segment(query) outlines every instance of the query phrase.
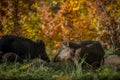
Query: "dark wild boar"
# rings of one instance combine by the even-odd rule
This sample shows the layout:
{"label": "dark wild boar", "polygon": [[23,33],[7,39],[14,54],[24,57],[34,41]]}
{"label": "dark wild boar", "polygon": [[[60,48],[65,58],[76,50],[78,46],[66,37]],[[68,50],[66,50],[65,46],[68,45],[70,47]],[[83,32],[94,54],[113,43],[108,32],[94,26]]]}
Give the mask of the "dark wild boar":
{"label": "dark wild boar", "polygon": [[0,63],[2,61],[2,57],[3,53],[4,52],[0,51]]}
{"label": "dark wild boar", "polygon": [[0,51],[4,52],[3,53],[2,57],[5,53],[7,53],[12,52],[17,54],[17,55],[23,59],[27,59],[40,58],[44,60],[45,61],[49,62],[50,61],[48,56],[47,55],[45,48],[45,45],[43,41],[41,40],[40,40],[36,42],[33,41],[29,39],[22,37],[20,37],[12,35],[6,35],[2,37],[1,36],[0,43]]}
{"label": "dark wild boar", "polygon": [[53,60],[54,62],[69,61],[75,63],[77,61],[79,63],[80,63],[82,58],[85,58],[85,62],[93,67],[100,67],[100,66],[102,63],[104,59],[103,60],[105,52],[104,51],[100,43],[101,42],[95,41],[75,41],[77,42],[69,41],[64,41],[61,43],[63,43],[58,53],[54,58]]}

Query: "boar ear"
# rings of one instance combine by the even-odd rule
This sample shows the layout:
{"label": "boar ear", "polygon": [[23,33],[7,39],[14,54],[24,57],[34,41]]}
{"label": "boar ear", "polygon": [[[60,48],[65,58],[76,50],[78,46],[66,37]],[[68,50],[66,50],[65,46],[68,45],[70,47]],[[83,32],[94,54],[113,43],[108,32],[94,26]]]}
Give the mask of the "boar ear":
{"label": "boar ear", "polygon": [[66,41],[61,42],[64,43],[62,44],[69,47],[69,43],[70,42]]}

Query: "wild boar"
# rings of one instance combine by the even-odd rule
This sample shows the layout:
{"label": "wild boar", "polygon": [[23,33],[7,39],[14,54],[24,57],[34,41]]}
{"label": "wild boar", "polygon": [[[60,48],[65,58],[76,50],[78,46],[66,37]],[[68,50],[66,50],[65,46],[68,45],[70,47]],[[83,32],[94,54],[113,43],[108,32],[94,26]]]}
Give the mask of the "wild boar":
{"label": "wild boar", "polygon": [[69,61],[75,63],[77,61],[79,63],[80,63],[82,58],[86,59],[85,60],[85,64],[86,62],[87,64],[93,66],[91,67],[96,67],[96,68],[101,66],[101,65],[104,61],[104,55],[105,53],[99,41],[75,41],[77,42],[69,41],[64,41],[63,40],[62,45],[59,51],[56,56],[55,56],[53,60],[54,62]]}
{"label": "wild boar", "polygon": [[2,62],[2,57],[3,53],[4,52],[0,51],[0,62]]}
{"label": "wild boar", "polygon": [[2,56],[7,53],[11,52],[15,53],[20,57],[23,59],[27,59],[40,58],[44,60],[45,61],[50,62],[49,56],[48,58],[45,48],[45,45],[43,41],[44,40],[40,40],[36,42],[35,42],[29,39],[23,37],[19,37],[14,35],[4,35],[6,36],[2,36],[0,40],[0,51],[4,52],[3,53]]}

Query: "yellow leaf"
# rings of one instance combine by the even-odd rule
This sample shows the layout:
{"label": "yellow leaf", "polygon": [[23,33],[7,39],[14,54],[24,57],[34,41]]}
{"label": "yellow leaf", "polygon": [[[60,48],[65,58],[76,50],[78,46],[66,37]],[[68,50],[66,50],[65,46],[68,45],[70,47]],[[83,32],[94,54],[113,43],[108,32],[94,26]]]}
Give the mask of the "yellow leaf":
{"label": "yellow leaf", "polygon": [[79,7],[75,7],[74,9],[73,7],[73,11],[75,11],[79,10]]}

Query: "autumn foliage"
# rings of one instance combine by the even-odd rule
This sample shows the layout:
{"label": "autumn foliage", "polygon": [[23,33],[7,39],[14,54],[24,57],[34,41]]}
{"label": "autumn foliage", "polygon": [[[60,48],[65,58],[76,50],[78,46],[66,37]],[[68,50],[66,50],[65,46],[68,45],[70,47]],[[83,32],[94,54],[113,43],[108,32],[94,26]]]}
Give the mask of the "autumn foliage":
{"label": "autumn foliage", "polygon": [[120,48],[120,0],[71,0],[0,0],[0,36],[7,34],[14,34],[19,36],[23,36],[31,39],[35,41],[39,39],[43,39],[45,42],[48,48],[51,48],[52,52],[56,53],[55,49],[59,47],[61,43],[59,43],[63,40],[74,40],[72,41],[79,40],[99,40],[104,44],[102,45],[107,45],[107,47],[114,46],[118,51]]}

